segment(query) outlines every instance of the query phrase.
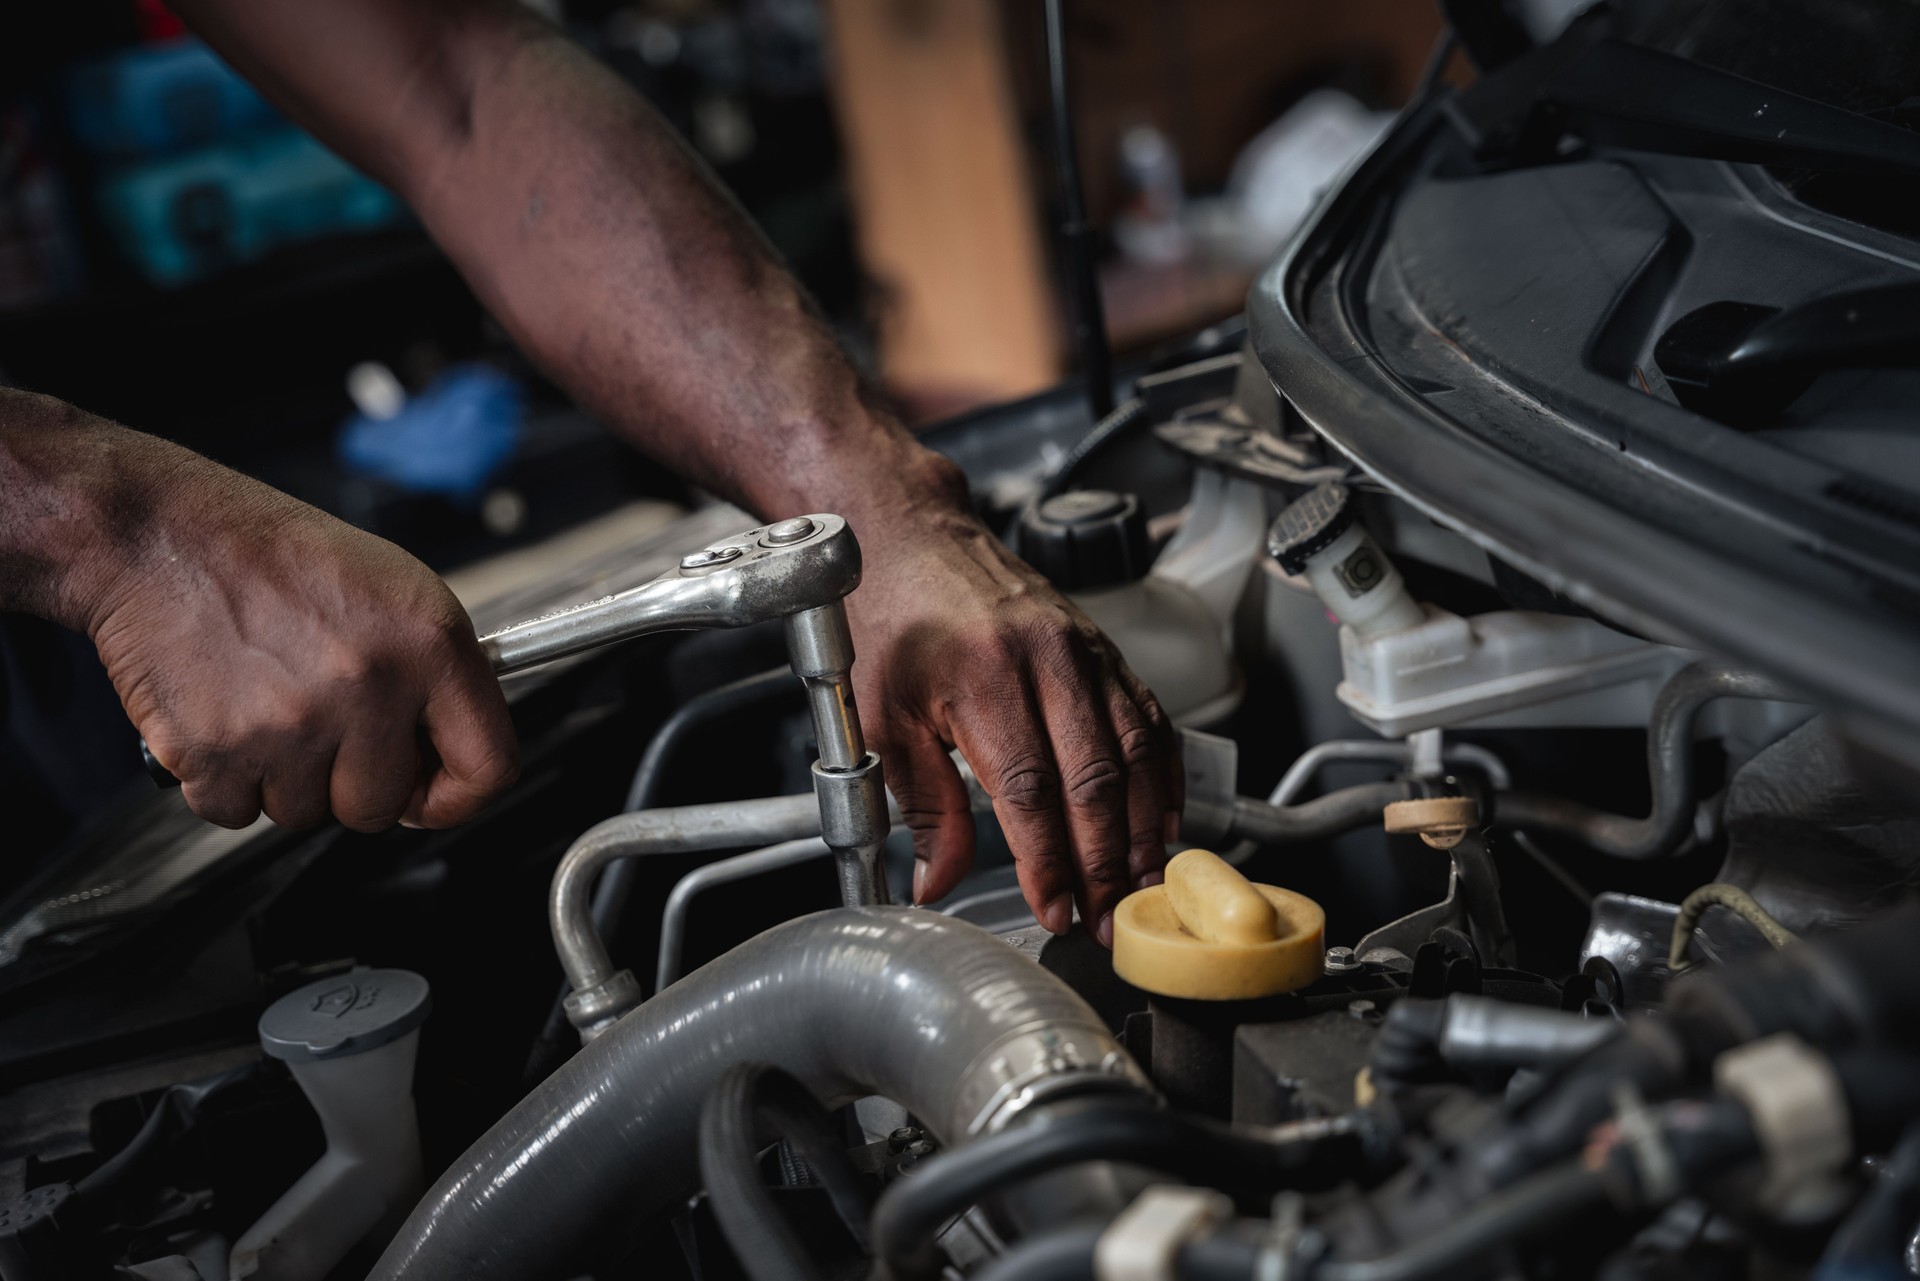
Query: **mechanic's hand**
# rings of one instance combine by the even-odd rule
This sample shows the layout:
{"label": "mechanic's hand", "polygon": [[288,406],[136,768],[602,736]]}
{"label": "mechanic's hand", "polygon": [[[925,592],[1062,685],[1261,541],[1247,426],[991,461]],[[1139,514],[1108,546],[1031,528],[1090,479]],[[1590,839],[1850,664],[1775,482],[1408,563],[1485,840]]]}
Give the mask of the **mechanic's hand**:
{"label": "mechanic's hand", "polygon": [[848,600],[856,652],[856,695],[915,843],[914,901],[929,902],[951,892],[971,864],[975,833],[966,788],[947,752],[957,745],[985,786],[1013,852],[1023,893],[1038,920],[1056,935],[1069,930],[1076,898],[1084,924],[1110,946],[1112,909],[1129,890],[1157,879],[1180,813],[1182,780],[1176,735],[1160,706],[1090,620],[1001,544],[971,514],[926,507],[879,527],[860,529],[866,567],[862,585]]}
{"label": "mechanic's hand", "polygon": [[517,775],[517,747],[505,701],[460,603],[433,573],[401,549],[246,477],[155,440],[152,467],[164,473],[142,489],[144,510],[119,541],[127,556],[92,603],[85,622],[123,703],[157,759],[182,780],[186,800],[197,814],[224,827],[243,827],[262,813],[287,828],[315,824],[331,813],[351,829],[371,832],[402,822],[441,828],[473,817]]}

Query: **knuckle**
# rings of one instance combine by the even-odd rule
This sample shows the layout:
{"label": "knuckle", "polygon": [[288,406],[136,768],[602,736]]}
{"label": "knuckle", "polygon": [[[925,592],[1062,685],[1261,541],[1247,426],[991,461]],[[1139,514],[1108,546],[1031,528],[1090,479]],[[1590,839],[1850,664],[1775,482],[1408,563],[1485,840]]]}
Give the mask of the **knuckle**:
{"label": "knuckle", "polygon": [[1151,765],[1159,756],[1162,745],[1158,737],[1149,726],[1139,724],[1124,726],[1118,734],[1118,744],[1121,760],[1130,772]]}
{"label": "knuckle", "polygon": [[517,752],[510,746],[504,746],[489,752],[467,780],[475,790],[485,796],[490,797],[506,790],[519,779],[521,768]]}
{"label": "knuckle", "polygon": [[1098,756],[1076,764],[1067,780],[1066,792],[1069,802],[1077,806],[1088,807],[1114,804],[1124,790],[1126,772],[1117,760],[1106,756]]}
{"label": "knuckle", "polygon": [[296,798],[278,799],[265,806],[265,813],[278,826],[289,829],[300,829],[312,827],[323,821],[327,814],[327,807],[324,798],[303,795]]}
{"label": "knuckle", "polygon": [[1082,882],[1090,889],[1112,890],[1129,888],[1132,883],[1126,860],[1122,853],[1109,853],[1083,861],[1081,869]]}
{"label": "knuckle", "polygon": [[1000,799],[1017,812],[1034,813],[1049,811],[1057,805],[1060,782],[1058,774],[1052,763],[1036,755],[1028,755],[1015,760],[1000,776]]}
{"label": "knuckle", "polygon": [[358,833],[373,834],[387,830],[397,823],[401,812],[399,808],[378,806],[368,803],[355,802],[335,806],[335,816],[342,826]]}

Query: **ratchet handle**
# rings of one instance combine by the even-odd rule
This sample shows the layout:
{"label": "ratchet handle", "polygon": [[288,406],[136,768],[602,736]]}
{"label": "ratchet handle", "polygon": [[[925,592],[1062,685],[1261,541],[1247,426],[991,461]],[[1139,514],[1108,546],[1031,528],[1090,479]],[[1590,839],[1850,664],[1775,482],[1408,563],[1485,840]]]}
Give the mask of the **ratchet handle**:
{"label": "ratchet handle", "polygon": [[[682,557],[678,566],[643,586],[524,622],[478,639],[496,675],[503,676],[605,645],[664,631],[736,627],[803,614],[841,600],[859,584],[862,563],[857,541],[842,517],[822,512],[757,527],[717,541]],[[159,787],[178,787],[182,783],[156,758],[143,737],[139,746],[148,773]]]}

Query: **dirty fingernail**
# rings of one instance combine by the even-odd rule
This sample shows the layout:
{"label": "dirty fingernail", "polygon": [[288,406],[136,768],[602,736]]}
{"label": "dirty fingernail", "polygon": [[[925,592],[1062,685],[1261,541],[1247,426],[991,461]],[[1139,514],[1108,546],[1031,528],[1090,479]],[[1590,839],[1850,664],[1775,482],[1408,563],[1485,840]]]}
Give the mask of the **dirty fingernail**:
{"label": "dirty fingernail", "polygon": [[1113,934],[1113,918],[1110,911],[1102,917],[1095,932],[1095,936],[1102,946],[1111,949]]}
{"label": "dirty fingernail", "polygon": [[917,906],[924,903],[924,893],[928,872],[928,863],[923,860],[915,859],[912,883],[912,901]]}
{"label": "dirty fingernail", "polygon": [[1073,907],[1070,895],[1062,894],[1054,899],[1047,905],[1042,922],[1043,926],[1051,933],[1064,936],[1071,929],[1073,917]]}

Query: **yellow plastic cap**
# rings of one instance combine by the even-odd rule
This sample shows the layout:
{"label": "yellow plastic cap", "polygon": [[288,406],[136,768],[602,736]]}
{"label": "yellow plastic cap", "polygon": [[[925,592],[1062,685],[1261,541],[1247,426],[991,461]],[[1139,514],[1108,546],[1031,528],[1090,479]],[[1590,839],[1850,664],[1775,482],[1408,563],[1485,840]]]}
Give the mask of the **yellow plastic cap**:
{"label": "yellow plastic cap", "polygon": [[1314,900],[1278,887],[1249,882],[1239,871],[1211,852],[1194,848],[1175,856],[1165,868],[1165,884],[1140,890],[1126,897],[1114,912],[1113,957],[1116,973],[1135,986],[1159,995],[1204,1000],[1252,999],[1295,990],[1320,978],[1324,968],[1324,911]]}

